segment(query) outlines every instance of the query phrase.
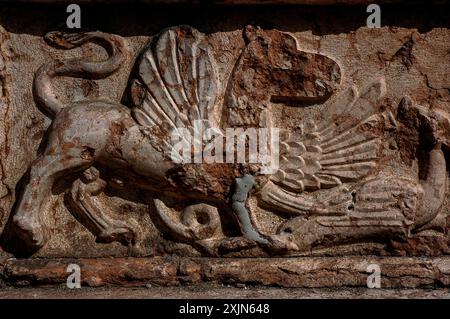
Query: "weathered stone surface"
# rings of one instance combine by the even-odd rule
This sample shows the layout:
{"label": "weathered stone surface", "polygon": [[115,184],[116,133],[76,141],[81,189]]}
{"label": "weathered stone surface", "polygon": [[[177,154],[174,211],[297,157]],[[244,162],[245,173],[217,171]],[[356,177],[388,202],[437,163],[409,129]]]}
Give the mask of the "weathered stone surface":
{"label": "weathered stone surface", "polygon": [[[197,283],[203,281],[228,281],[298,287],[365,285],[367,263],[375,257],[389,272],[385,287],[448,285],[449,223],[450,80],[448,76],[450,32],[444,7],[383,7],[381,29],[365,28],[366,13],[359,7],[228,7],[203,7],[187,15],[185,7],[172,6],[167,12],[152,6],[83,6],[83,32],[69,32],[63,28],[66,16],[63,6],[10,3],[0,9],[0,243],[3,255],[30,258],[5,262],[5,281],[16,284],[60,283],[66,275],[62,260],[51,258],[80,258],[88,285],[116,284],[129,285],[160,279],[159,284]],[[239,138],[228,145],[228,129],[240,136],[258,131],[258,140],[243,141],[244,152],[226,164],[229,149],[218,146],[239,147]],[[174,157],[174,134],[188,142],[187,151]],[[46,20],[31,26],[26,22],[34,16],[47,16]],[[270,162],[262,162],[264,146],[268,150]],[[200,124],[209,135],[195,135]],[[101,8],[109,18],[96,15]],[[109,258],[116,257],[105,272]]]}
{"label": "weathered stone surface", "polygon": [[213,258],[163,258],[159,257],[149,258],[132,258],[56,259],[8,260],[5,265],[3,280],[7,285],[20,286],[36,286],[65,284],[68,275],[67,270],[68,265],[74,263],[80,266],[82,286],[96,287],[108,285],[135,286],[155,285],[159,286],[192,285],[208,282],[228,284],[232,285],[241,283],[252,286],[258,285],[271,286],[312,288],[323,287],[366,286],[369,273],[367,269],[369,265],[374,263],[380,266],[382,273],[381,288],[407,288],[445,286],[450,285],[450,262],[448,257],[430,258],[388,258],[372,257],[355,257],[273,258],[269,260],[254,258],[221,259]]}
{"label": "weathered stone surface", "polygon": [[191,286],[159,287],[153,286],[132,288],[116,287],[70,289],[58,287],[30,288],[16,288],[10,287],[0,290],[0,299],[7,299],[106,299],[178,299],[182,302],[187,299],[241,299],[245,300],[258,299],[370,299],[404,299],[408,298],[415,299],[446,299],[450,298],[450,292],[446,288],[428,289],[398,289],[338,288],[334,289],[328,288],[304,288],[264,287],[244,286],[240,288],[236,287],[210,284]]}

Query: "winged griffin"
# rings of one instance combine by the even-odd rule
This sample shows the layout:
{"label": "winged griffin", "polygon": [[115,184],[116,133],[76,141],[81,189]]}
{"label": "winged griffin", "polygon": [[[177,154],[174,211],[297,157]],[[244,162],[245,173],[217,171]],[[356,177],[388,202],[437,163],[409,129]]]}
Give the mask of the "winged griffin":
{"label": "winged griffin", "polygon": [[[13,219],[17,232],[29,247],[37,249],[43,246],[50,235],[42,215],[47,211],[52,187],[62,177],[72,175],[76,176],[67,192],[69,204],[101,241],[136,242],[136,230],[128,224],[110,217],[95,198],[111,182],[100,176],[103,168],[148,192],[153,199],[159,223],[177,240],[201,247],[214,254],[218,248],[257,245],[271,252],[305,251],[323,242],[333,243],[406,234],[418,229],[435,218],[444,199],[447,175],[444,155],[440,148],[442,141],[437,137],[431,141],[436,146],[429,151],[428,174],[425,180],[379,175],[379,164],[384,145],[383,136],[387,123],[396,121],[390,111],[384,108],[383,97],[386,89],[383,80],[375,81],[361,90],[354,87],[333,95],[340,82],[340,70],[336,62],[323,55],[300,51],[293,36],[279,31],[266,31],[249,27],[245,31],[245,43],[226,86],[222,83],[212,49],[204,35],[187,25],[167,29],[157,35],[143,51],[138,60],[136,75],[130,85],[131,107],[101,98],[84,100],[65,104],[59,100],[53,88],[54,79],[61,76],[97,79],[108,77],[122,66],[126,52],[124,40],[117,36],[96,32],[75,34],[49,33],[47,39],[73,49],[92,41],[104,47],[110,56],[103,63],[75,59],[47,63],[37,71],[34,82],[34,94],[37,105],[53,118],[44,149],[30,167],[28,180],[16,206]],[[318,103],[331,97],[328,118],[307,122],[281,130],[279,145],[279,166],[270,174],[261,174],[262,166],[257,164],[203,163],[175,163],[171,158],[171,132],[180,128],[192,129],[196,120],[223,132],[227,127],[272,127],[271,102],[285,102]],[[262,233],[248,202],[249,197],[257,199],[257,206],[286,217],[275,234]],[[434,130],[448,129],[448,119],[412,105],[405,98],[401,107],[405,112],[413,109],[423,115],[425,126],[428,119],[435,122]],[[232,214],[243,237],[228,238],[220,234],[221,214]],[[191,203],[180,212],[174,212],[166,200]]]}

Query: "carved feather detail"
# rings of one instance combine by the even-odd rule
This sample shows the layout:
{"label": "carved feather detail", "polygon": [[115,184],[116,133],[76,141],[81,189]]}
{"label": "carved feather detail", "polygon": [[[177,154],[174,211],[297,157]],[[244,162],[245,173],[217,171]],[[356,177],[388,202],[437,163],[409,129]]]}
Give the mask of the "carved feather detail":
{"label": "carved feather detail", "polygon": [[417,186],[415,182],[404,178],[382,178],[368,181],[360,188],[354,192],[351,209],[345,217],[335,216],[321,216],[316,221],[321,225],[331,227],[377,226],[388,227],[399,227],[413,224],[414,214],[420,206],[420,199],[423,195],[422,189]]}
{"label": "carved feather detail", "polygon": [[159,126],[169,130],[182,127],[192,127],[195,120],[213,121],[212,112],[216,102],[218,87],[218,79],[215,61],[203,34],[189,26],[180,26],[164,30],[143,53],[138,68],[139,78],[134,80],[131,88],[134,107],[132,111],[133,116],[140,125],[148,127]]}
{"label": "carved feather detail", "polygon": [[298,131],[284,132],[280,147],[280,166],[278,172],[270,179],[276,184],[290,191],[297,193],[335,187],[344,182],[356,181],[368,175],[376,168],[381,144],[381,137],[378,130],[384,119],[379,112],[380,99],[384,96],[384,81],[378,81],[369,86],[360,95],[354,87],[340,97],[329,107],[335,112],[340,109],[326,125],[319,127],[312,122],[300,127]]}

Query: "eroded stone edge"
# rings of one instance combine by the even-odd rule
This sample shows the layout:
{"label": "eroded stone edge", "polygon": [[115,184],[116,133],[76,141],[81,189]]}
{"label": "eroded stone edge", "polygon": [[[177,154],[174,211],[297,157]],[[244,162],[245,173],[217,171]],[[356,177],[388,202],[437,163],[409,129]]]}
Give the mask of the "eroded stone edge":
{"label": "eroded stone edge", "polygon": [[7,65],[7,55],[4,46],[9,37],[8,33],[0,26],[0,234],[9,215],[12,194],[12,190],[6,181],[7,177],[6,174],[7,170],[5,167],[7,157],[9,153],[9,143],[8,139],[10,127],[9,118],[9,114],[11,106],[11,99],[8,84],[10,81],[10,76],[7,70],[6,63]]}
{"label": "eroded stone edge", "polygon": [[5,262],[3,273],[4,284],[12,286],[25,286],[60,285],[65,283],[70,273],[66,272],[67,266],[74,263],[80,265],[82,286],[96,287],[101,286],[144,286],[149,284],[159,286],[174,286],[207,282],[229,284],[238,284],[303,288],[359,286],[366,286],[369,273],[366,267],[370,264],[378,264],[381,269],[381,282],[382,288],[450,287],[450,257],[427,258],[351,256],[352,257],[278,258],[231,258],[227,259],[211,258],[190,258],[168,257],[140,258],[58,259],[10,259]]}

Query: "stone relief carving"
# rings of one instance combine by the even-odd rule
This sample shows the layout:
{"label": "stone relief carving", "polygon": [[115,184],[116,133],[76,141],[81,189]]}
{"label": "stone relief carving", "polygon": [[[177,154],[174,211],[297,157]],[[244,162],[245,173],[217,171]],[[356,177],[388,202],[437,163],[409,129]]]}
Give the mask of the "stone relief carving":
{"label": "stone relief carving", "polygon": [[[126,105],[100,98],[84,100],[63,104],[53,90],[61,76],[96,79],[112,76],[123,64],[128,45],[118,36],[97,32],[70,34],[55,32],[47,35],[47,40],[69,50],[92,41],[104,47],[108,54],[106,61],[64,60],[47,63],[36,72],[33,89],[35,101],[52,119],[45,146],[31,166],[27,182],[17,200],[13,214],[14,230],[31,250],[41,249],[51,234],[45,222],[49,195],[60,180],[64,180],[66,203],[72,213],[102,242],[118,241],[126,245],[139,246],[139,223],[131,219],[123,220],[97,197],[109,187],[124,190],[131,186],[144,190],[148,197],[155,225],[175,241],[190,245],[204,255],[218,256],[233,252],[246,256],[285,255],[305,254],[315,247],[331,247],[344,244],[401,237],[407,238],[427,229],[446,229],[439,212],[446,195],[448,173],[442,146],[450,147],[450,122],[448,114],[442,110],[427,110],[405,97],[398,107],[392,107],[384,98],[387,89],[383,78],[368,79],[364,87],[341,88],[341,71],[337,62],[324,55],[301,51],[294,36],[284,32],[248,27],[243,32],[245,44],[227,82],[220,81],[213,51],[205,35],[188,25],[165,29],[141,52],[129,88],[130,102]],[[326,114],[320,121],[306,120],[295,127],[281,127],[279,165],[273,174],[261,174],[261,165],[235,163],[175,163],[171,158],[171,132],[183,128],[192,130],[196,120],[222,131],[229,127],[273,127],[272,103],[318,104],[331,99]],[[425,131],[422,142],[427,145],[427,160],[421,164],[426,176],[414,178],[382,169],[386,133],[411,124],[407,116],[417,114],[413,129]],[[280,216],[274,233],[262,231],[257,210]]]}

